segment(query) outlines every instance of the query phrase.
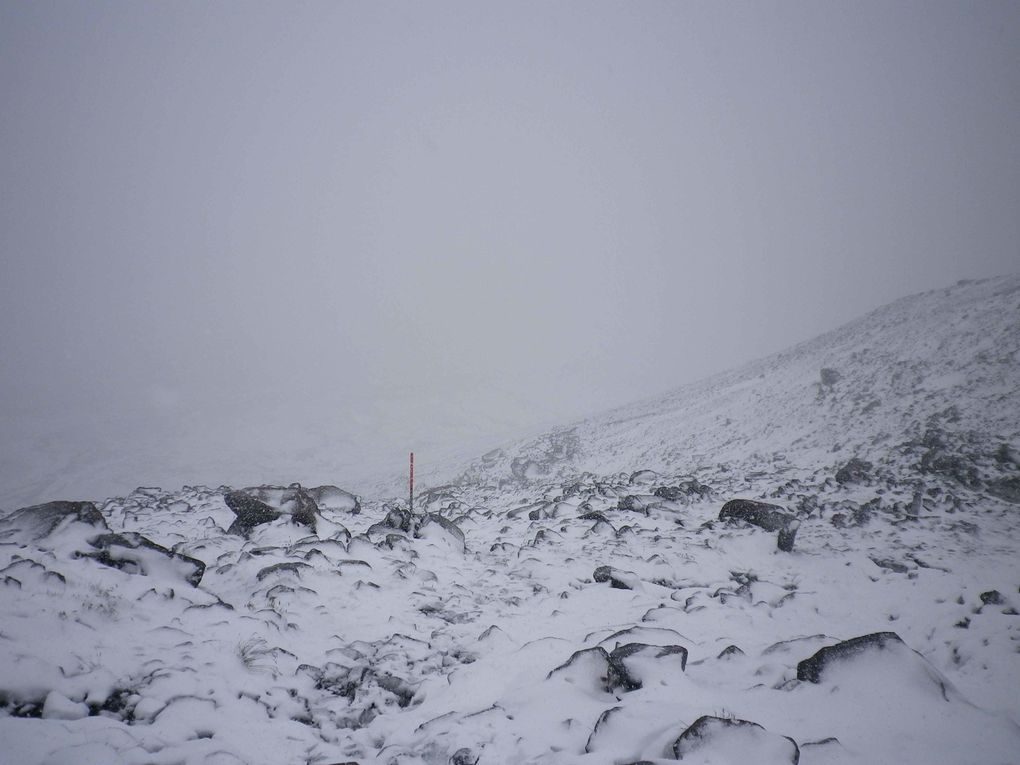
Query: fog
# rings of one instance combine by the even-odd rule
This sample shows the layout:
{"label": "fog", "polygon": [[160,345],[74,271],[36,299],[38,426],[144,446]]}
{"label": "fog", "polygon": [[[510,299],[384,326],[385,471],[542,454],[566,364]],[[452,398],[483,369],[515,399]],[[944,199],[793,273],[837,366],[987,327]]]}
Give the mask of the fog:
{"label": "fog", "polygon": [[1020,268],[1020,5],[1013,3],[188,3],[7,2],[0,5],[0,295],[4,316],[0,342],[0,509],[48,499],[102,498],[148,484],[326,481],[360,488],[376,477],[399,473],[413,448],[423,469],[456,455],[470,456],[512,437],[655,394],[805,340],[905,294]]}

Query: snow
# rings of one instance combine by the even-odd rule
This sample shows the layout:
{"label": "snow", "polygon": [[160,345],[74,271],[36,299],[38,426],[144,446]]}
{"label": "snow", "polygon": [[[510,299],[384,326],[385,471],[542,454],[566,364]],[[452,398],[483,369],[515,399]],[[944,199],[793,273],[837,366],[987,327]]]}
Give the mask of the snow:
{"label": "snow", "polygon": [[[1020,747],[1020,592],[1018,507],[985,489],[1020,469],[1000,444],[1020,444],[1020,374],[1017,369],[1020,328],[1014,318],[1020,279],[1013,277],[907,298],[830,335],[713,380],[448,467],[451,482],[420,493],[417,521],[403,531],[385,523],[402,500],[323,487],[313,529],[286,515],[242,533],[226,533],[234,519],[222,487],[147,488],[97,504],[102,521],[16,514],[0,521],[0,763],[393,763],[561,763],[696,762],[789,762],[795,742],[801,763],[1015,764]],[[724,502],[738,497],[778,504],[801,521],[792,552],[779,551],[775,532],[718,518]],[[840,641],[889,631],[903,640],[877,652],[861,652],[826,668],[817,683],[798,678],[798,664]],[[135,534],[206,565],[197,587],[186,579],[191,568],[153,547],[116,548],[134,567],[85,556],[104,533]],[[873,463],[861,480],[838,483],[834,473],[854,455]],[[971,353],[977,335],[992,340],[995,355]],[[284,489],[252,489],[251,494],[288,503]],[[822,367],[840,370],[841,380],[822,386]],[[683,735],[700,719],[702,735]]]}

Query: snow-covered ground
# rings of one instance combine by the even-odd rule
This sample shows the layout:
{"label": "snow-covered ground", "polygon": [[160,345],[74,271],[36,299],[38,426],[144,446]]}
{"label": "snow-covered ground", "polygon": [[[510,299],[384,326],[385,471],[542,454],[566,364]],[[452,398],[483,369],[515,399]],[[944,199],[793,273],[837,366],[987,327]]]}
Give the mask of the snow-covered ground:
{"label": "snow-covered ground", "polygon": [[[443,467],[450,481],[421,492],[413,517],[401,501],[328,489],[212,488],[144,489],[97,504],[58,504],[16,512],[0,521],[0,763],[620,763],[681,761],[696,763],[1018,763],[1020,755],[1020,277],[1006,277],[906,298],[819,339],[670,394]],[[725,503],[739,497],[774,505],[728,506],[725,516],[746,512],[761,525],[719,517]]]}

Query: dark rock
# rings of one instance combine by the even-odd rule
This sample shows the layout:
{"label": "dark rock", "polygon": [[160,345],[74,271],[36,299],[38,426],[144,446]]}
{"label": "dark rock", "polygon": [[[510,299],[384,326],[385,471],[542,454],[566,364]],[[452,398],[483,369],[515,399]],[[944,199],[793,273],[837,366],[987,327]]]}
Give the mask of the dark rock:
{"label": "dark rock", "polygon": [[565,662],[549,672],[546,679],[561,679],[580,688],[593,692],[604,692],[608,690],[609,655],[601,646],[577,651]]}
{"label": "dark rock", "polygon": [[720,511],[718,518],[720,521],[737,520],[745,521],[768,531],[779,531],[787,528],[794,518],[779,506],[751,500],[737,499],[726,502]]}
{"label": "dark rock", "polygon": [[465,747],[457,750],[449,759],[449,765],[477,765],[480,757],[473,752],[470,748]]}
{"label": "dark rock", "polygon": [[891,646],[906,647],[900,637],[895,632],[881,632],[862,636],[822,648],[809,658],[797,663],[797,680],[815,683],[819,683],[826,669],[834,664],[849,661],[867,652],[887,650]]}
{"label": "dark rock", "polygon": [[719,521],[741,520],[769,531],[779,531],[778,544],[779,549],[785,552],[792,551],[799,522],[794,516],[786,512],[779,506],[751,500],[737,499],[725,503],[719,514]]}
{"label": "dark rock", "polygon": [[230,492],[235,495],[234,502],[238,493],[263,504],[263,508],[258,508],[245,502],[260,517],[266,517],[265,508],[280,515],[289,515],[294,523],[305,525],[314,531],[316,527],[316,519],[318,512],[318,506],[311,494],[297,482],[286,487],[269,485],[245,488],[240,492]]}
{"label": "dark rock", "polygon": [[1011,503],[1020,504],[1020,477],[1008,477],[989,482],[987,489],[990,494]]}
{"label": "dark rock", "polygon": [[0,521],[0,539],[20,534],[33,541],[41,539],[49,535],[63,522],[78,522],[106,530],[107,526],[101,513],[92,502],[82,501],[54,501],[18,509]]}
{"label": "dark rock", "polygon": [[656,497],[672,501],[681,501],[704,497],[711,494],[711,488],[695,479],[672,486],[661,486],[655,489],[653,493]]}
{"label": "dark rock", "polygon": [[980,486],[980,477],[976,466],[970,458],[957,454],[947,454],[939,449],[931,449],[922,456],[919,469],[922,473],[939,474],[952,478],[968,488],[976,488]]}
{"label": "dark rock", "polygon": [[154,542],[139,534],[131,532],[115,533],[110,532],[90,539],[89,544],[97,551],[77,553],[77,557],[87,557],[108,566],[131,573],[152,574],[164,556],[174,562],[177,573],[194,587],[200,583],[205,570],[205,564],[201,561],[173,551]]}
{"label": "dark rock", "polygon": [[743,651],[736,645],[729,645],[718,654],[717,659],[726,659],[733,656],[745,655]]}
{"label": "dark rock", "polygon": [[538,508],[529,512],[528,516],[529,520],[534,521],[539,520],[541,516],[541,512]]}
{"label": "dark rock", "polygon": [[979,594],[983,605],[1005,605],[1006,601],[1000,592],[996,590],[992,590]]}
{"label": "dark rock", "polygon": [[995,453],[994,457],[996,461],[1003,465],[1011,465],[1020,469],[1020,454],[1007,443],[1001,443]]}
{"label": "dark rock", "polygon": [[836,472],[835,479],[839,484],[854,483],[864,482],[868,480],[873,466],[870,462],[854,457]]}
{"label": "dark rock", "polygon": [[224,497],[225,502],[230,510],[235,514],[235,519],[227,532],[247,536],[256,526],[273,521],[280,517],[281,513],[259,500],[241,491],[230,491]]}
{"label": "dark rock", "polygon": [[300,577],[300,570],[313,568],[308,564],[299,562],[283,562],[264,567],[258,572],[256,577],[257,581],[261,581],[268,576],[277,573],[287,572],[292,573]]}
{"label": "dark rock", "polygon": [[777,537],[777,546],[780,551],[787,552],[792,552],[794,546],[796,533],[801,522],[795,519],[790,521],[787,527],[779,531]]}
{"label": "dark rock", "polygon": [[672,501],[681,501],[686,498],[687,495],[677,486],[662,486],[656,488],[653,493],[656,497]]}
{"label": "dark rock", "polygon": [[407,509],[397,505],[393,505],[388,508],[388,511],[382,523],[385,526],[399,530],[408,533],[413,533],[416,526],[415,519],[412,513]]}
{"label": "dark rock", "polygon": [[791,738],[768,732],[762,725],[744,720],[703,716],[685,730],[673,744],[672,749],[675,757],[681,761],[687,755],[706,749],[710,750],[726,740],[741,740],[745,741],[744,747],[757,765],[795,765],[799,763],[800,751],[795,741]]}
{"label": "dark rock", "polygon": [[628,511],[637,512],[647,516],[649,512],[649,508],[651,504],[645,497],[634,495],[626,495],[618,503],[617,509],[621,511]]}
{"label": "dark rock", "polygon": [[599,511],[590,511],[577,516],[581,520],[604,522],[609,523],[609,521],[605,514]]}
{"label": "dark rock", "polygon": [[882,568],[888,569],[896,573],[908,573],[911,569],[906,565],[891,559],[881,559],[871,556],[869,556],[873,563]]}
{"label": "dark rock", "polygon": [[609,582],[612,588],[628,590],[632,590],[638,579],[635,575],[629,572],[622,571],[609,566],[599,566],[593,573],[594,582],[601,583]]}
{"label": "dark rock", "polygon": [[616,647],[609,655],[609,665],[607,680],[609,687],[619,687],[626,691],[636,690],[642,688],[642,679],[636,665],[636,660],[643,659],[661,660],[665,657],[672,657],[679,661],[681,671],[685,671],[688,655],[687,649],[679,645],[657,646],[640,643],[629,643]]}
{"label": "dark rock", "polygon": [[842,379],[842,375],[838,370],[831,368],[822,368],[820,371],[820,376],[821,386],[830,387],[834,385]]}

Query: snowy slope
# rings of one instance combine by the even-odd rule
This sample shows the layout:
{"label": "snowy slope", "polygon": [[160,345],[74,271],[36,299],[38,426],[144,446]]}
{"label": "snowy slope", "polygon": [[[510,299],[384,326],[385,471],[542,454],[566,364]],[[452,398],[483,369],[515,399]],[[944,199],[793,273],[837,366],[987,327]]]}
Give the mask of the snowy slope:
{"label": "snowy slope", "polygon": [[[720,463],[746,470],[776,472],[830,470],[854,456],[883,465],[900,464],[909,441],[922,439],[928,429],[947,431],[953,443],[946,446],[975,454],[1007,444],[1020,449],[1020,276],[970,282],[901,299],[841,328],[784,352],[679,389],[664,397],[627,406],[532,440],[515,443],[474,462],[467,474],[470,479],[498,480],[524,474],[536,478],[567,476],[586,470],[602,474],[645,468],[665,472],[699,473]],[[821,370],[833,370],[836,381],[824,385]]]}
{"label": "snowy slope", "polygon": [[[412,516],[402,504],[325,487],[143,489],[96,504],[56,504],[25,509],[0,520],[0,763],[11,763],[542,763],[922,763],[1015,765],[1020,759],[1020,506],[1019,277],[1008,277],[907,298],[807,344],[653,401],[636,404],[447,469],[461,480],[421,492]],[[756,523],[721,519],[748,507]],[[735,498],[768,501],[773,507],[730,505]]]}

